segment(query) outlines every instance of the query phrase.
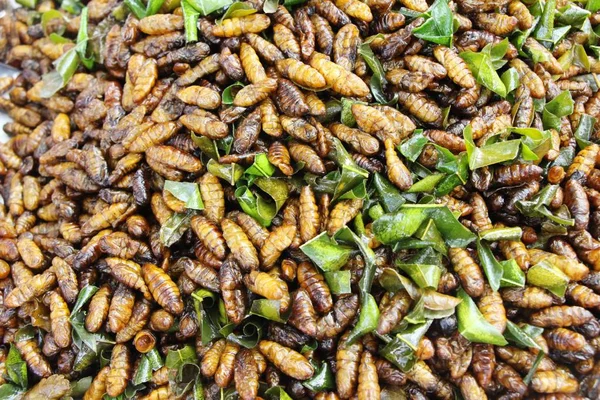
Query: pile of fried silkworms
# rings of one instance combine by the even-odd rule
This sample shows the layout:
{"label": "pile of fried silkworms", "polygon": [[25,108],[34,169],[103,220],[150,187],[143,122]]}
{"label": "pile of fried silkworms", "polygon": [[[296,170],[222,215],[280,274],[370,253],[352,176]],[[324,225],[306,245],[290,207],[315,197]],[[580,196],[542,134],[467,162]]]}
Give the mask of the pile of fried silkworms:
{"label": "pile of fried silkworms", "polygon": [[262,399],[600,399],[600,145],[600,1],[547,0],[254,0],[236,3],[231,0],[18,0],[19,8],[0,1],[0,61],[20,71],[17,76],[0,76],[0,111],[11,119],[2,127],[8,138],[0,147],[0,399],[60,400]]}

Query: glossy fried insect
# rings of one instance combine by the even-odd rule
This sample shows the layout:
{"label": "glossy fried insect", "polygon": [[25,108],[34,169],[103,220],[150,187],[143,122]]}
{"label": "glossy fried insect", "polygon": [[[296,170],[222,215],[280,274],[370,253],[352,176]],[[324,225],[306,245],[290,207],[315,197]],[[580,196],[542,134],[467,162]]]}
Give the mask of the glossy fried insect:
{"label": "glossy fried insect", "polygon": [[356,216],[362,207],[363,203],[362,199],[340,200],[332,209],[327,222],[327,231],[330,236],[332,236]]}
{"label": "glossy fried insect", "polygon": [[396,152],[396,149],[392,140],[393,139],[385,139],[385,150],[387,173],[388,177],[393,184],[402,190],[407,190],[412,186],[413,182],[410,172],[403,162],[400,159]]}
{"label": "glossy fried insect", "polygon": [[484,291],[484,286],[485,282],[481,268],[470,255],[467,250],[460,248],[450,248],[448,253],[450,261],[455,271],[458,275],[461,281],[461,285],[467,294],[472,297],[478,297],[482,295]]}
{"label": "glossy fried insect", "polygon": [[236,95],[233,101],[233,106],[244,107],[249,107],[258,103],[265,99],[277,89],[277,81],[273,79],[266,79],[255,84],[251,84],[241,89]]}
{"label": "glossy fried insect", "polygon": [[388,293],[384,299],[388,298],[387,302],[381,301],[380,306],[380,316],[377,328],[377,332],[382,335],[389,333],[393,330],[407,313],[411,303],[411,299],[406,291],[402,290],[391,296]]}
{"label": "glossy fried insect", "polygon": [[310,378],[314,373],[314,369],[307,359],[295,351],[272,341],[266,340],[261,340],[258,345],[260,352],[281,371],[285,374],[295,379],[304,380]]}
{"label": "glossy fried insect", "polygon": [[163,270],[152,264],[145,264],[142,268],[142,275],[155,301],[168,311],[174,314],[181,314],[183,311],[183,304],[179,290],[176,285],[171,279]]}
{"label": "glossy fried insect", "polygon": [[51,309],[50,316],[53,339],[59,347],[64,348],[69,347],[71,340],[71,333],[70,312],[67,304],[64,300],[61,295],[54,291],[48,293],[47,298],[47,303]]}
{"label": "glossy fried insect", "polygon": [[340,140],[351,145],[355,151],[368,156],[374,155],[379,152],[379,142],[376,138],[357,129],[351,128],[339,123],[334,123],[329,126],[330,131]]}
{"label": "glossy fried insect", "polygon": [[284,250],[290,246],[296,234],[297,229],[296,225],[286,224],[281,225],[281,226],[274,228],[266,239],[259,253],[262,268],[267,269],[271,269],[274,265]]}
{"label": "glossy fried insect", "polygon": [[242,275],[238,265],[232,258],[228,258],[223,264],[219,270],[219,276],[220,288],[227,315],[230,320],[235,323],[240,323],[244,317],[246,309],[246,297],[243,291]]}
{"label": "glossy fried insect", "polygon": [[264,14],[255,14],[247,16],[224,19],[222,25],[217,25],[212,28],[212,34],[217,37],[227,37],[240,36],[246,33],[259,33],[266,29],[270,24],[269,18]]}
{"label": "glossy fried insect", "polygon": [[113,349],[110,362],[110,370],[106,377],[106,392],[111,396],[118,396],[125,391],[129,379],[132,371],[131,355],[126,345],[120,344],[116,344]]}
{"label": "glossy fried insect", "polygon": [[533,390],[539,393],[574,393],[578,391],[579,387],[578,381],[569,373],[559,369],[552,371],[536,371],[532,378],[531,385]]}
{"label": "glossy fried insect", "polygon": [[312,67],[319,71],[331,89],[340,94],[346,96],[366,97],[369,93],[369,90],[365,83],[357,76],[351,72],[347,71],[340,66],[328,60],[326,56],[315,51],[310,58],[309,63]]}
{"label": "glossy fried insect", "polygon": [[258,391],[259,381],[259,373],[255,358],[251,350],[246,349],[242,349],[236,354],[234,372],[234,376],[236,389],[239,395],[242,400],[247,400],[256,398]]}
{"label": "glossy fried insect", "polygon": [[327,84],[324,77],[315,69],[310,66],[292,58],[286,58],[288,59],[278,60],[275,64],[278,71],[285,77],[297,84],[304,87],[318,90],[324,88]]}
{"label": "glossy fried insect", "polygon": [[[306,163],[304,167],[310,172],[320,175],[324,175],[326,173],[326,169],[324,164],[322,160],[316,152],[310,146],[299,143],[300,142],[291,141],[288,147],[289,153],[291,157],[294,161]],[[285,153],[281,149],[282,153],[281,153],[285,158]],[[280,166],[281,169],[281,163]]]}

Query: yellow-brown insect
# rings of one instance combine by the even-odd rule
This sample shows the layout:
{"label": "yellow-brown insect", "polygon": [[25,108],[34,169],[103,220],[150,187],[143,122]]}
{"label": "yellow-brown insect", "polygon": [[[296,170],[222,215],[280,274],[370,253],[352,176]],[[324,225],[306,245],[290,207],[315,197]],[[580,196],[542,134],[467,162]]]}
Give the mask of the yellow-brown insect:
{"label": "yellow-brown insect", "polygon": [[246,76],[251,83],[257,83],[267,78],[267,76],[263,66],[260,61],[256,52],[252,46],[246,43],[242,42],[240,45],[240,50],[239,54],[242,65]]}
{"label": "yellow-brown insect", "polygon": [[17,248],[19,252],[24,263],[30,268],[34,270],[38,270],[42,268],[46,265],[46,259],[43,254],[41,250],[33,240],[25,236],[21,236],[17,241]]}
{"label": "yellow-brown insect", "polygon": [[225,339],[220,339],[212,344],[210,348],[205,354],[202,360],[201,369],[202,374],[206,377],[212,377],[215,373],[219,365],[219,361],[227,343]]}
{"label": "yellow-brown insect", "polygon": [[355,394],[358,381],[359,366],[363,349],[362,343],[358,341],[351,345],[347,343],[348,333],[347,333],[340,338],[336,354],[336,362],[338,367],[336,373],[336,385],[337,391],[341,399],[347,399],[351,397]]}
{"label": "yellow-brown insect", "polygon": [[514,16],[518,21],[518,25],[520,30],[526,30],[530,28],[533,24],[533,17],[530,12],[528,8],[522,2],[518,0],[512,0],[508,5],[508,11],[509,15]]}
{"label": "yellow-brown insect", "polygon": [[573,282],[568,285],[567,290],[567,298],[573,302],[576,305],[587,308],[594,308],[600,306],[600,295],[597,294],[591,289],[586,286],[582,285]]}
{"label": "yellow-brown insect", "polygon": [[427,1],[423,0],[401,0],[400,3],[402,4],[406,7],[412,10],[416,11],[423,12],[427,11],[428,7]]}
{"label": "yellow-brown insect", "polygon": [[324,88],[327,84],[324,77],[316,69],[293,58],[289,58],[282,60],[278,60],[275,65],[280,74],[297,84],[304,87],[318,90]]}
{"label": "yellow-brown insect", "polygon": [[384,335],[392,331],[393,329],[407,313],[411,303],[411,300],[406,291],[402,290],[391,296],[389,293],[384,296],[379,306],[380,310],[380,318],[378,322],[377,331],[380,334]]}
{"label": "yellow-brown insect", "polygon": [[347,199],[337,202],[329,216],[327,223],[327,231],[330,236],[333,236],[338,230],[342,228],[359,213],[363,205],[363,199]]}
{"label": "yellow-brown insect", "polygon": [[199,262],[186,257],[178,259],[177,264],[183,267],[187,276],[195,283],[212,291],[219,291],[219,282],[218,273],[214,269]]}
{"label": "yellow-brown insect", "polygon": [[415,93],[425,90],[435,79],[435,75],[425,72],[418,71],[412,72],[401,68],[397,68],[386,72],[386,79],[393,84],[398,86],[402,90]]}
{"label": "yellow-brown insect", "polygon": [[498,13],[478,13],[475,18],[475,24],[482,29],[499,36],[507,36],[515,30],[519,22],[516,17]]}
{"label": "yellow-brown insect", "polygon": [[266,79],[257,83],[246,86],[237,93],[233,101],[233,106],[244,107],[249,107],[262,101],[277,89],[277,81],[273,79]]}
{"label": "yellow-brown insect", "polygon": [[290,297],[287,285],[284,281],[275,276],[264,272],[252,271],[244,277],[244,282],[247,288],[252,292],[271,300],[279,301],[280,305],[280,311],[285,312],[289,306],[290,302]]}
{"label": "yellow-brown insect", "polygon": [[290,317],[288,321],[290,325],[291,325],[307,335],[314,337],[317,337],[317,315],[310,298],[307,292],[303,289],[299,289],[292,295],[292,308]]}
{"label": "yellow-brown insect", "polygon": [[357,129],[346,127],[348,126],[338,123],[334,123],[329,126],[330,131],[339,139],[351,145],[354,150],[362,154],[370,156],[379,152],[379,141],[375,138]]}
{"label": "yellow-brown insect", "polygon": [[94,295],[90,302],[85,322],[85,327],[88,332],[97,332],[102,326],[108,315],[112,290],[109,285],[103,285]]}
{"label": "yellow-brown insect", "polygon": [[393,184],[402,190],[407,190],[412,186],[413,182],[410,172],[404,163],[400,159],[396,151],[395,146],[392,139],[385,139],[385,152],[387,172],[388,177]]}
{"label": "yellow-brown insect", "polygon": [[240,347],[235,343],[227,341],[223,350],[220,356],[219,363],[214,375],[215,382],[219,387],[224,388],[228,386],[233,379],[234,371],[235,359]]}
{"label": "yellow-brown insect", "polygon": [[531,381],[531,386],[533,390],[539,393],[576,393],[579,389],[579,383],[571,374],[561,369],[557,369],[550,371],[541,371],[539,370],[535,372]]}
{"label": "yellow-brown insect", "polygon": [[579,333],[573,331],[565,328],[556,328],[554,329],[545,331],[544,336],[550,348],[558,350],[573,351],[577,351],[583,348],[587,343],[585,337]]}
{"label": "yellow-brown insect", "polygon": [[253,351],[248,349],[242,349],[236,354],[235,361],[234,372],[235,386],[239,396],[243,400],[251,400],[256,398],[258,392],[259,382],[259,371]]}
{"label": "yellow-brown insect", "polygon": [[212,30],[212,34],[217,37],[229,37],[240,36],[247,33],[259,33],[266,29],[270,24],[270,20],[266,14],[253,14],[247,16],[224,19],[221,25],[215,25]]}
{"label": "yellow-brown insect", "polygon": [[40,274],[35,275],[26,282],[12,290],[4,300],[4,306],[11,308],[15,308],[20,306],[34,298],[42,295],[52,288],[56,285],[56,276],[52,270],[48,269]]}
{"label": "yellow-brown insect", "polygon": [[151,308],[151,304],[147,299],[142,299],[135,302],[132,311],[132,316],[124,327],[117,333],[115,338],[117,343],[124,343],[134,338],[138,332],[140,332],[147,323],[150,318]]}
{"label": "yellow-brown insect", "polygon": [[501,333],[506,329],[507,320],[506,311],[503,304],[502,299],[499,293],[492,291],[490,287],[486,285],[484,290],[478,302],[478,306],[485,319]]}
{"label": "yellow-brown insect", "polygon": [[202,216],[196,215],[191,219],[191,226],[194,232],[197,236],[204,244],[218,259],[223,260],[226,254],[226,243],[222,233],[216,224],[207,218]]}
{"label": "yellow-brown insect", "polygon": [[178,287],[167,274],[160,268],[152,264],[145,264],[142,268],[142,275],[155,301],[169,312],[178,315],[182,313],[184,307]]}
{"label": "yellow-brown insect", "polygon": [[335,4],[338,8],[349,16],[360,20],[366,22],[371,22],[373,18],[371,11],[368,5],[358,0],[336,0]]}
{"label": "yellow-brown insect", "polygon": [[301,380],[305,380],[311,377],[314,373],[314,369],[305,357],[293,350],[279,344],[279,343],[267,340],[263,340],[259,342],[259,349],[262,354],[280,370],[285,374],[293,378]]}
{"label": "yellow-brown insect", "polygon": [[461,281],[461,285],[467,294],[472,297],[478,297],[483,294],[485,282],[481,268],[469,254],[467,250],[460,248],[450,248],[448,254],[454,270],[458,275]]}
{"label": "yellow-brown insect", "polygon": [[190,86],[180,90],[177,94],[177,97],[182,101],[188,104],[197,105],[198,107],[211,110],[219,107],[221,103],[221,97],[218,92],[215,91],[210,88],[201,86]]}
{"label": "yellow-brown insect", "polygon": [[90,236],[95,233],[107,228],[116,223],[126,216],[126,212],[130,209],[130,205],[127,203],[116,203],[109,205],[107,209],[94,215],[81,226],[81,231],[84,236]]}
{"label": "yellow-brown insect", "polygon": [[259,106],[261,115],[261,122],[263,131],[267,134],[274,137],[279,137],[282,135],[283,131],[279,118],[278,112],[273,102],[270,98],[266,98]]}
{"label": "yellow-brown insect", "polygon": [[442,111],[440,107],[432,100],[424,94],[420,93],[411,93],[403,91],[398,91],[398,99],[400,103],[404,107],[414,116],[423,122],[437,126],[441,125]]}
{"label": "yellow-brown insect", "polygon": [[566,177],[569,178],[582,181],[589,177],[594,168],[596,158],[600,152],[600,146],[594,143],[586,147],[579,152],[568,169]]}
{"label": "yellow-brown insect", "polygon": [[67,304],[64,300],[61,295],[54,291],[52,291],[47,294],[46,301],[51,310],[50,317],[53,337],[56,344],[62,348],[66,348],[70,346],[71,342],[71,333],[70,312]]}
{"label": "yellow-brown insect", "polygon": [[121,284],[117,287],[111,300],[108,312],[108,327],[113,332],[118,332],[123,329],[131,317],[135,300],[135,295],[132,290]]}
{"label": "yellow-brown insect", "polygon": [[132,361],[130,352],[126,345],[122,344],[116,344],[113,348],[110,363],[110,370],[107,375],[106,380],[106,391],[109,395],[114,397],[118,396],[124,392],[128,382],[131,377],[132,369]]}
{"label": "yellow-brown insect", "polygon": [[241,322],[245,315],[246,305],[246,295],[243,290],[242,275],[238,265],[232,258],[228,258],[223,264],[219,270],[219,277],[221,294],[225,305],[226,314],[231,321],[237,324]]}
{"label": "yellow-brown insect", "polygon": [[253,270],[258,269],[259,265],[258,255],[255,248],[242,228],[230,219],[225,218],[221,221],[221,225],[223,232],[223,236],[232,254],[242,269],[247,270]]}
{"label": "yellow-brown insect", "polygon": [[589,311],[581,307],[575,306],[551,306],[535,313],[531,315],[530,320],[533,325],[544,327],[565,327],[582,325],[590,320],[593,316]]}
{"label": "yellow-brown insect", "polygon": [[329,312],[333,306],[333,303],[329,287],[325,281],[324,276],[318,272],[314,266],[309,262],[303,262],[298,265],[297,272],[298,281],[300,285],[309,295],[318,312],[323,313]]}
{"label": "yellow-brown insect", "polygon": [[528,87],[531,93],[531,96],[535,98],[543,98],[546,94],[546,90],[543,82],[540,77],[531,70],[522,60],[516,58],[510,61],[510,66],[514,68],[517,72],[522,83]]}
{"label": "yellow-brown insect", "polygon": [[360,41],[360,34],[358,29],[354,24],[349,24],[342,27],[337,33],[333,45],[333,61],[348,71],[353,71],[357,57],[357,52]]}
{"label": "yellow-brown insect", "polygon": [[311,66],[320,72],[332,90],[344,96],[353,97],[363,97],[369,95],[369,90],[365,83],[359,77],[336,64],[328,60],[326,56],[315,51],[310,58],[309,62]]}
{"label": "yellow-brown insect", "polygon": [[310,186],[306,185],[302,189],[300,193],[300,202],[299,206],[300,210],[300,219],[299,224],[300,234],[303,242],[307,242],[318,234],[320,230],[320,216],[314,193]]}
{"label": "yellow-brown insect", "polygon": [[458,55],[454,50],[444,46],[436,46],[434,49],[434,57],[446,68],[448,77],[457,84],[462,87],[468,89],[474,87],[476,84],[475,79],[464,61]]}
{"label": "yellow-brown insect", "polygon": [[310,172],[319,175],[323,175],[327,172],[324,164],[322,160],[316,152],[310,146],[302,144],[298,142],[294,141],[289,141],[289,152],[293,160],[299,162],[304,162],[305,164],[304,168]]}
{"label": "yellow-brown insect", "polygon": [[83,397],[84,400],[101,400],[106,392],[106,379],[110,370],[110,366],[107,365],[100,370],[93,379],[89,387],[85,393]]}
{"label": "yellow-brown insect", "polygon": [[317,320],[317,339],[321,340],[326,338],[330,338],[335,336],[342,332],[348,325],[357,313],[358,307],[358,297],[356,294],[341,296],[335,303],[333,309],[322,317]]}
{"label": "yellow-brown insect", "polygon": [[274,228],[265,241],[263,246],[260,250],[260,259],[262,268],[267,269],[271,269],[275,264],[282,252],[290,246],[296,234],[297,225],[285,224],[278,227]]}
{"label": "yellow-brown insect", "polygon": [[115,257],[109,257],[104,260],[109,269],[111,274],[116,280],[130,288],[135,290],[139,290],[149,301],[152,297],[151,294],[142,276],[142,271],[140,265],[132,261]]}

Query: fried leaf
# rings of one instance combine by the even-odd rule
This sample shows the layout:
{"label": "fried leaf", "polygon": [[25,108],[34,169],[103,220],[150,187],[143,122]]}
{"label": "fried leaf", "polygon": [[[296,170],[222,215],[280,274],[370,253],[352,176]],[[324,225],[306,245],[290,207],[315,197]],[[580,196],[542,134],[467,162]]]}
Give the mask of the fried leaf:
{"label": "fried leaf", "polygon": [[[66,22],[64,15],[56,9],[52,9],[43,13],[41,18],[41,22],[42,28],[45,34],[48,35],[47,24],[51,21],[57,19]],[[66,28],[64,24],[60,24],[58,32],[52,32],[58,35],[62,35]]]}
{"label": "fried leaf", "polygon": [[410,161],[415,162],[421,153],[426,144],[429,142],[428,138],[424,136],[422,128],[417,130],[415,130],[413,134],[399,146],[400,153]]}
{"label": "fried leaf", "polygon": [[379,59],[375,55],[370,46],[371,41],[366,39],[359,47],[358,52],[362,57],[373,73],[369,82],[370,88],[374,98],[377,103],[384,104],[388,103],[387,97],[385,94],[385,86],[387,83],[385,76],[385,72]]}
{"label": "fried leaf", "polygon": [[230,105],[233,104],[233,100],[236,92],[245,86],[243,83],[238,81],[230,85],[223,90],[222,95],[222,103],[226,105]]}
{"label": "fried leaf", "polygon": [[540,20],[537,25],[533,33],[533,37],[539,40],[544,40],[548,41],[552,39],[553,32],[554,28],[554,21],[556,9],[556,0],[547,0],[544,5]]}
{"label": "fried leaf", "polygon": [[356,164],[339,139],[333,137],[333,150],[330,154],[331,157],[341,169],[341,176],[335,187],[333,199],[334,201],[339,199],[344,194],[362,184],[369,175],[368,171],[361,168]]}
{"label": "fried leaf", "polygon": [[440,173],[433,173],[418,181],[413,184],[407,192],[410,193],[431,193],[435,189],[439,182],[443,180],[446,176],[446,174]]}
{"label": "fried leaf", "polygon": [[477,81],[479,83],[502,97],[506,97],[507,91],[503,81],[498,74],[489,53],[481,52],[478,53],[470,51],[460,53],[460,56],[467,64]]}
{"label": "fried leaf", "polygon": [[450,8],[447,0],[436,0],[431,6],[425,14],[422,15],[427,19],[422,25],[413,30],[413,35],[418,38],[435,43],[450,47],[452,44],[453,35],[454,31],[452,10]]}
{"label": "fried leaf", "polygon": [[189,344],[178,350],[169,350],[166,357],[165,364],[169,369],[179,369],[182,365],[192,363],[196,363],[197,359],[195,349]]}
{"label": "fried leaf", "polygon": [[560,131],[561,123],[561,118],[573,114],[574,104],[570,91],[566,90],[545,105],[542,116],[543,125],[545,129],[555,129]]}
{"label": "fried leaf", "polygon": [[37,0],[15,0],[16,2],[24,7],[32,9],[35,9],[37,4]]}
{"label": "fried leaf", "polygon": [[481,265],[485,273],[489,283],[493,291],[497,291],[499,289],[501,280],[503,275],[504,268],[497,260],[493,254],[487,242],[477,239],[477,250],[480,262],[480,266]]}
{"label": "fried leaf", "polygon": [[384,348],[380,350],[380,354],[386,359],[392,363],[397,367],[404,372],[408,372],[413,366],[417,359],[416,354],[416,350],[420,341],[428,330],[432,322],[428,321],[423,323],[409,326],[397,334],[392,341],[386,344]]}
{"label": "fried leaf", "polygon": [[264,320],[257,317],[247,317],[242,323],[243,325],[240,333],[233,333],[237,326],[231,322],[219,330],[222,336],[227,338],[228,341],[236,343],[239,345],[250,349],[256,347],[256,346],[263,336]]}
{"label": "fried leaf", "polygon": [[325,272],[324,275],[326,281],[329,287],[331,292],[336,295],[345,294],[351,293],[351,271],[334,271],[332,272]]}
{"label": "fried leaf", "polygon": [[438,283],[441,276],[442,270],[438,265],[416,264],[409,264],[397,263],[398,268],[407,273],[411,278],[420,288],[424,288],[428,287],[437,288]]}
{"label": "fried leaf", "polygon": [[314,392],[323,392],[329,389],[335,389],[336,385],[334,375],[329,363],[327,361],[323,361],[320,366],[316,371],[314,375],[309,379],[302,382],[305,387]]}
{"label": "fried leaf", "polygon": [[380,241],[385,244],[390,244],[398,241],[403,238],[412,236],[426,219],[432,218],[435,223],[436,227],[444,239],[447,246],[452,247],[464,247],[475,240],[475,236],[459,222],[446,206],[426,204],[417,204],[413,205],[402,205],[397,212],[385,214],[375,221],[372,226],[373,232]]}
{"label": "fried leaf", "polygon": [[361,104],[365,104],[365,103],[346,98],[342,98],[341,102],[340,121],[343,124],[351,128],[355,127],[357,123],[351,110],[352,105],[356,103]]}
{"label": "fried leaf", "polygon": [[131,10],[138,19],[140,19],[144,18],[146,14],[146,10],[141,0],[124,0],[125,5]]}
{"label": "fried leaf", "polygon": [[324,272],[330,272],[337,271],[346,264],[355,251],[352,247],[339,244],[332,238],[328,236],[326,232],[324,232],[300,246],[301,251],[308,257]]}
{"label": "fried leaf", "polygon": [[579,147],[583,149],[584,148],[591,144],[591,136],[593,132],[596,121],[596,119],[588,114],[581,114],[580,121],[576,131],[575,130],[574,136],[576,139]]}
{"label": "fried leaf", "polygon": [[499,261],[503,268],[503,273],[500,285],[500,287],[524,287],[526,281],[525,274],[520,268],[514,259],[508,259],[510,260]]}
{"label": "fried leaf", "polygon": [[99,288],[93,285],[87,285],[82,288],[78,295],[76,302],[70,314],[75,314],[79,312],[82,307],[90,301],[93,296],[99,289]]}
{"label": "fried leaf", "polygon": [[504,227],[502,228],[494,228],[486,230],[479,232],[479,237],[484,240],[492,242],[492,241],[505,240],[520,240],[522,233],[522,229],[519,227]]}
{"label": "fried leaf", "polygon": [[[591,12],[580,7],[572,3],[568,3],[565,8],[561,9],[560,14],[556,20],[558,22],[563,25],[569,25],[576,28],[580,29],[585,21],[587,20],[591,14]],[[588,2],[594,0],[589,0]]]}
{"label": "fried leaf", "polygon": [[244,17],[244,16],[251,15],[258,11],[248,3],[244,2],[235,2],[228,7],[227,10],[220,19],[217,20],[217,24],[221,25],[225,19]]}
{"label": "fried leaf", "polygon": [[202,16],[206,16],[210,14],[215,11],[219,10],[233,3],[233,0],[189,0],[190,5],[198,11]]}
{"label": "fried leaf", "polygon": [[501,79],[506,89],[506,94],[510,93],[518,87],[520,83],[519,77],[517,71],[511,67],[504,72],[501,76]]}
{"label": "fried leaf", "polygon": [[164,184],[164,190],[169,192],[180,201],[184,202],[187,209],[202,210],[204,206],[200,193],[198,184],[189,182],[181,182],[166,180]]}
{"label": "fried leaf", "polygon": [[[274,386],[265,391],[265,395],[268,399],[273,400],[292,400],[292,399],[285,391],[282,386]],[[286,0],[286,4],[289,0]],[[290,0],[292,1],[296,1],[297,0]]]}
{"label": "fried leaf", "polygon": [[8,354],[5,361],[6,373],[10,381],[16,385],[23,389],[28,389],[28,379],[27,364],[22,358],[20,353],[14,344],[11,344]]}
{"label": "fried leaf", "polygon": [[175,213],[172,217],[167,220],[165,224],[161,226],[159,233],[160,240],[163,245],[169,247],[179,240],[190,226],[190,222],[192,217],[196,212],[189,210],[185,213]]}
{"label": "fried leaf", "polygon": [[208,172],[226,181],[231,185],[234,185],[242,176],[245,170],[239,165],[234,163],[230,164],[219,164],[216,160],[212,159],[208,161],[206,168],[207,167]]}
{"label": "fried leaf", "polygon": [[261,189],[261,191],[270,197],[269,201],[256,191],[252,192],[248,186],[241,186],[235,191],[235,195],[240,205],[245,212],[255,218],[264,226],[269,226],[272,220],[287,199],[289,194],[289,189],[285,181],[279,179],[259,177],[254,180],[254,185]]}
{"label": "fried leaf", "polygon": [[533,337],[519,327],[519,326],[508,320],[507,322],[506,331],[504,332],[504,336],[508,341],[516,344],[523,347],[528,348],[534,348],[540,350],[542,350],[539,344],[535,341]]}
{"label": "fried leaf", "polygon": [[22,398],[25,391],[26,390],[14,384],[6,383],[0,386],[0,398],[7,400],[18,400]]}
{"label": "fried leaf", "polygon": [[405,198],[402,196],[400,191],[385,177],[379,173],[375,173],[372,182],[374,187],[378,194],[381,203],[383,208],[387,212],[392,212],[397,211],[400,206],[406,202]]}
{"label": "fried leaf", "polygon": [[487,343],[502,346],[506,345],[507,341],[497,329],[488,322],[485,319],[470,296],[469,297],[462,288],[457,291],[458,298],[462,300],[458,305],[456,310],[458,322],[458,327],[460,334],[470,341],[478,343]]}
{"label": "fried leaf", "polygon": [[200,329],[202,343],[205,345],[209,343],[213,340],[222,336],[220,332],[221,326],[219,319],[219,301],[217,295],[205,289],[198,289],[191,294],[193,300],[194,308]]}
{"label": "fried leaf", "polygon": [[289,316],[290,315],[281,315],[280,310],[281,303],[277,300],[262,299],[258,299],[253,301],[249,313],[251,315],[256,315],[269,320],[282,323],[286,322]]}
{"label": "fried leaf", "polygon": [[246,169],[245,174],[248,175],[267,177],[272,176],[276,169],[268,160],[266,153],[260,153],[255,156],[254,161],[252,165]]}
{"label": "fried leaf", "polygon": [[198,41],[198,30],[197,26],[198,20],[200,13],[190,4],[189,0],[181,0],[181,7],[184,20],[184,25],[186,40],[187,43],[194,42]]}
{"label": "fried leaf", "polygon": [[559,297],[563,297],[566,291],[567,286],[569,282],[569,277],[556,267],[546,260],[543,260],[530,268],[527,272],[527,282],[532,285],[538,286],[546,289]]}
{"label": "fried leaf", "polygon": [[275,13],[279,4],[279,0],[266,0],[263,4],[263,11],[266,15],[267,14]]}
{"label": "fried leaf", "polygon": [[472,136],[472,129],[470,125],[465,128],[463,133],[467,150],[467,154],[469,163],[469,169],[474,170],[482,167],[509,161],[515,159],[519,153],[521,146],[521,140],[510,140],[477,147],[473,141]]}
{"label": "fried leaf", "polygon": [[347,340],[350,345],[361,337],[370,332],[374,331],[377,327],[380,314],[377,303],[371,294],[367,293],[362,299],[361,308],[359,312],[359,318],[357,323],[350,333]]}
{"label": "fried leaf", "polygon": [[595,12],[600,10],[600,0],[587,0],[586,9],[592,12]]}

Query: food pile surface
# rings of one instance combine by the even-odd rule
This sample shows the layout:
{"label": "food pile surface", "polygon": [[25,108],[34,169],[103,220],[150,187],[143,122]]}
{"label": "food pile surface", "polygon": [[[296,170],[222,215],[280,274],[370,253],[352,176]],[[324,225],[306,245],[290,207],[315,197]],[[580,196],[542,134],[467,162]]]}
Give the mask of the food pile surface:
{"label": "food pile surface", "polygon": [[284,0],[124,0],[18,0],[19,9],[0,0],[0,61],[21,71],[16,77],[0,76],[0,111],[12,119],[2,127],[10,139],[0,145],[0,359],[0,398],[41,400],[282,399],[600,399],[600,49],[600,1],[528,0]]}

